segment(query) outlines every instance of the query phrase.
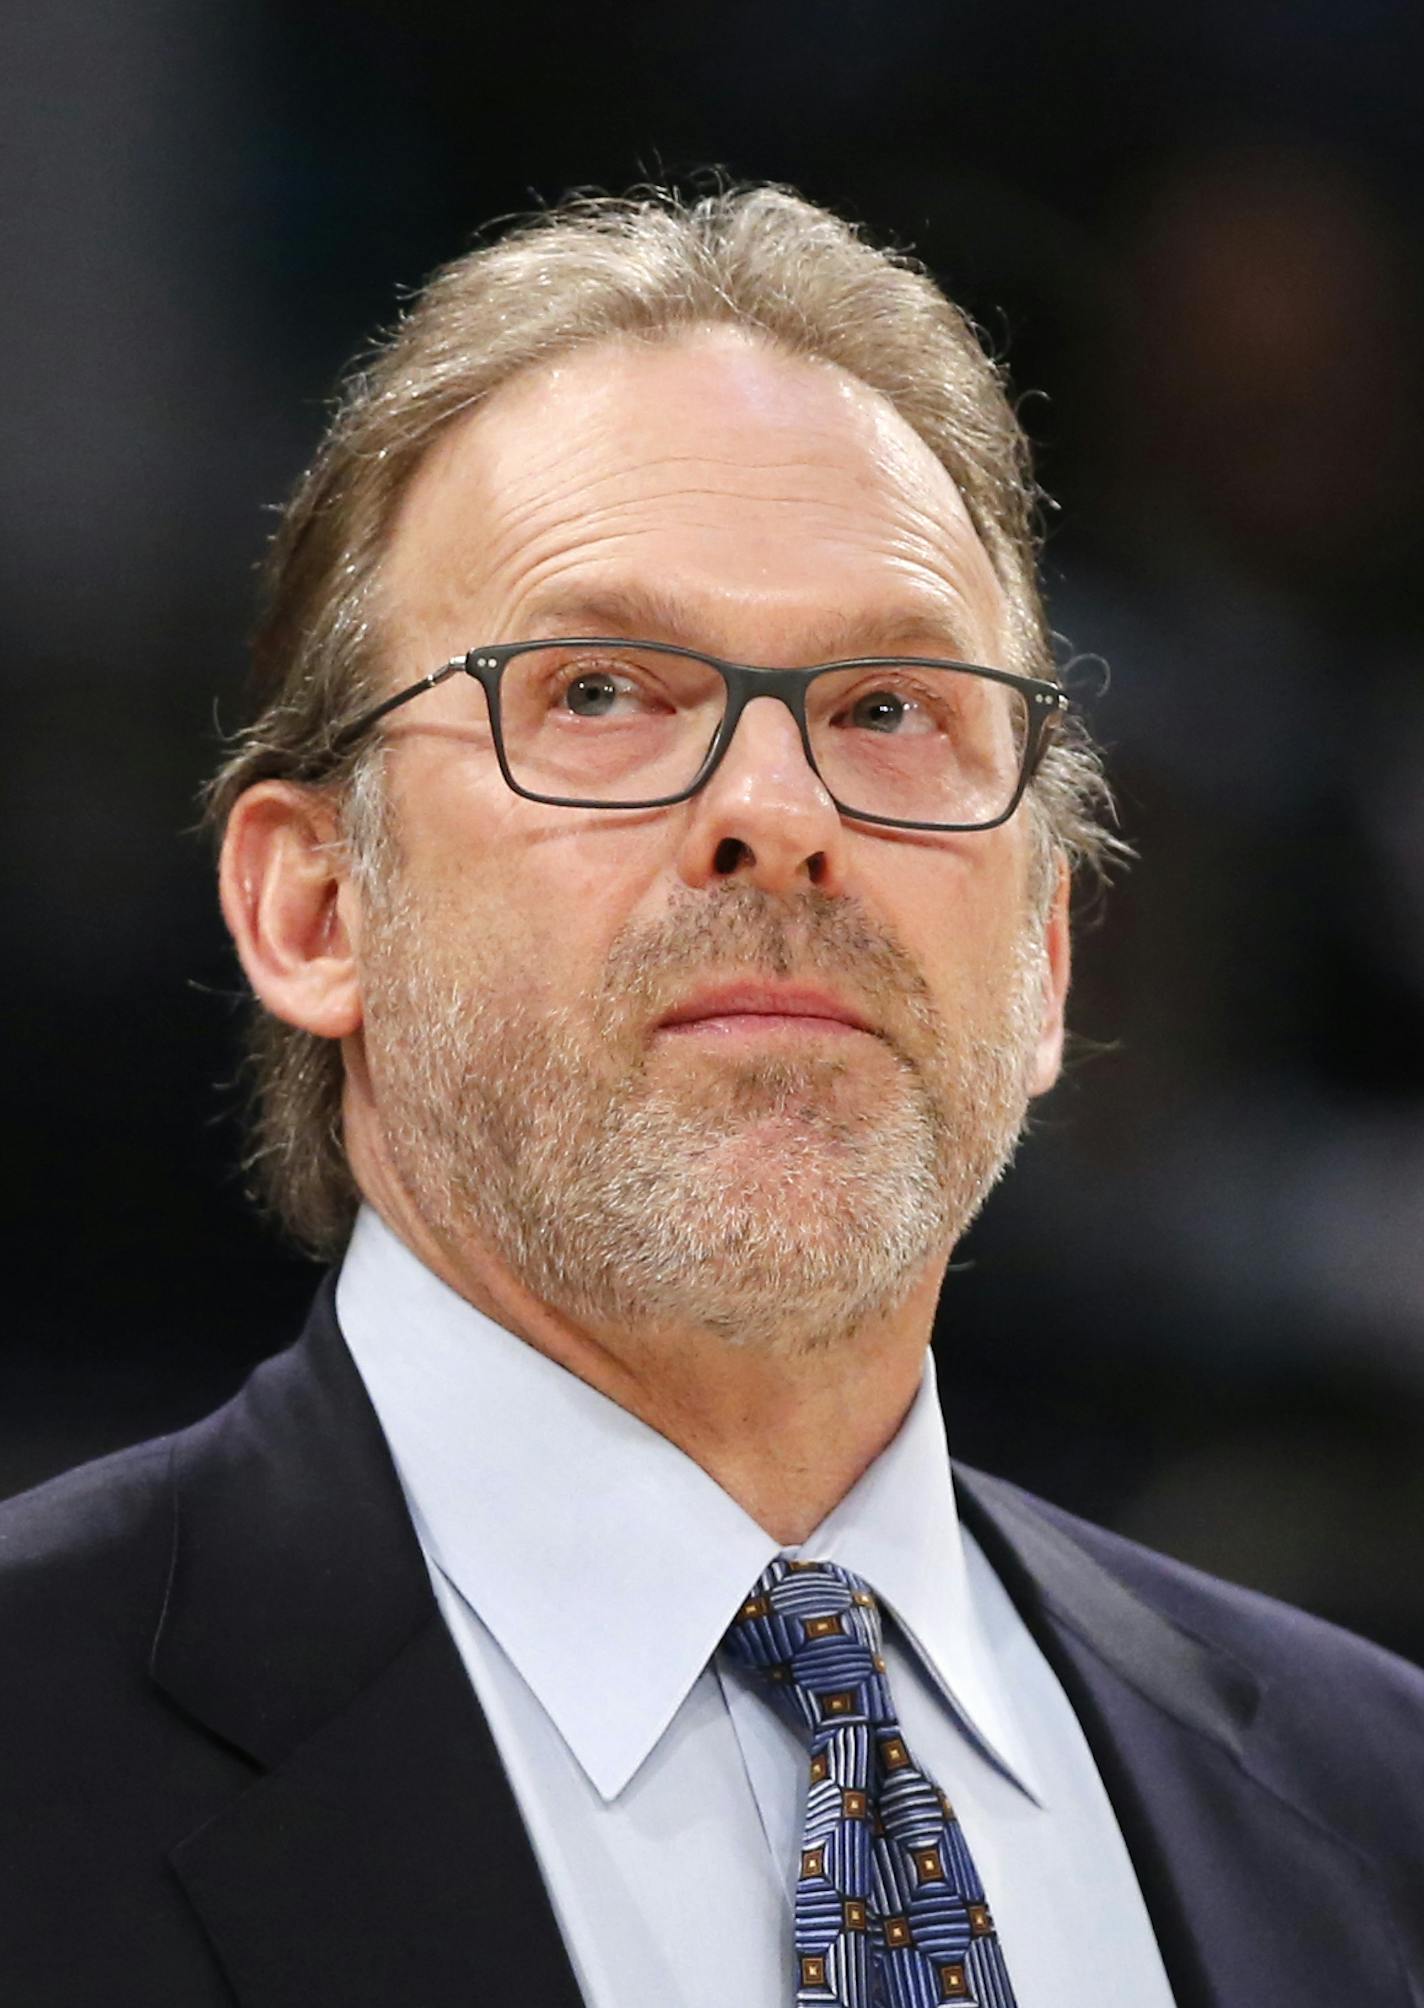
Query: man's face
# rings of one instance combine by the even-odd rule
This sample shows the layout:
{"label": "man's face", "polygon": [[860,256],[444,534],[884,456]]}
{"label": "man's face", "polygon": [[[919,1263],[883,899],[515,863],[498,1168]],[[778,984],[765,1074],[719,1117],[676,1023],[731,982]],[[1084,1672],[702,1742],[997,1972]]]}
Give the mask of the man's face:
{"label": "man's face", "polygon": [[[952,835],[892,832],[844,822],[807,766],[794,720],[774,699],[752,702],[713,781],[692,801],[656,811],[575,811],[521,800],[499,778],[480,689],[457,677],[390,721],[387,812],[393,859],[370,887],[360,939],[363,1016],[360,1061],[387,1161],[432,1233],[466,1259],[494,1258],[552,1306],[586,1323],[701,1328],[744,1343],[815,1346],[885,1312],[946,1255],[1011,1152],[1028,1100],[1056,1071],[1063,963],[1061,914],[1050,968],[1042,913],[1029,907],[1030,843],[1022,814],[1000,830]],[[708,330],[657,345],[602,344],[517,380],[437,446],[406,497],[386,571],[392,688],[481,643],[582,632],[666,640],[773,667],[878,651],[1006,661],[1002,595],[952,481],[885,402],[840,371],[787,358],[731,331]]]}

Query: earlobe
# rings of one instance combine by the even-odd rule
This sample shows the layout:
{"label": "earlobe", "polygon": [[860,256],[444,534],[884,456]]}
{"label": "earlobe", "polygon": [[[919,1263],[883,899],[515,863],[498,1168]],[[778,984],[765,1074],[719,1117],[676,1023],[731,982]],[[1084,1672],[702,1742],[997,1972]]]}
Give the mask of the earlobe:
{"label": "earlobe", "polygon": [[1065,1032],[1065,1014],[1071,967],[1070,907],[1071,878],[1066,859],[1059,856],[1055,889],[1044,919],[1044,983],[1043,1006],[1031,1088],[1033,1095],[1046,1093],[1057,1081],[1061,1071]]}
{"label": "earlobe", "polygon": [[247,790],[233,807],[225,833],[219,874],[222,909],[248,980],[261,1003],[279,1019],[323,1037],[344,1038],[359,1029],[362,1015],[352,925],[357,905],[334,812],[327,798],[291,782],[263,782]]}

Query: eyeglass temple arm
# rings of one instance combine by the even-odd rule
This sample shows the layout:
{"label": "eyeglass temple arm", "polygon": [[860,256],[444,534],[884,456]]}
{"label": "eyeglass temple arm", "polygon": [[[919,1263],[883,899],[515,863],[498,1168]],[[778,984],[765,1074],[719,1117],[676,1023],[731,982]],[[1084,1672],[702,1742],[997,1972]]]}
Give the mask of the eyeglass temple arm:
{"label": "eyeglass temple arm", "polygon": [[452,675],[466,668],[468,658],[462,655],[452,658],[420,680],[363,712],[337,735],[330,748],[333,754],[342,753],[384,717],[426,691],[439,685]]}

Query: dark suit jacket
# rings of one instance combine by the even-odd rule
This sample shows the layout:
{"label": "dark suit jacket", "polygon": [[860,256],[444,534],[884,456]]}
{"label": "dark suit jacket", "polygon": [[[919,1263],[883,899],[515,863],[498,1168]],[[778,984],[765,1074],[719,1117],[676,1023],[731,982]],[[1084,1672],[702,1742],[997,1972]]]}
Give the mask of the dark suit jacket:
{"label": "dark suit jacket", "polygon": [[[488,1730],[437,1608],[380,1431],[337,1329],[328,1286],[296,1348],[266,1363],[231,1404],[193,1429],[82,1469],[0,1509],[0,2001],[4,2008],[493,2008],[579,2008],[577,1993],[543,1884]],[[997,1480],[959,1470],[961,1507],[1077,1708],[1129,1844],[1181,2008],[1419,2008],[1424,2002],[1424,1676],[1361,1641],[1092,1529]]]}

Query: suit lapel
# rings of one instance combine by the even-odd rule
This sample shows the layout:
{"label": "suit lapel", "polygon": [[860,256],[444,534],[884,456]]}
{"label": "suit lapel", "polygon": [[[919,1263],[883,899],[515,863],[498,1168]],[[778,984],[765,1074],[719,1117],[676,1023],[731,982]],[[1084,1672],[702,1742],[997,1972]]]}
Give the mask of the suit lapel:
{"label": "suit lapel", "polygon": [[[174,1846],[170,1859],[243,2008],[308,2008],[313,2000],[340,2000],[346,2008],[507,1995],[532,2008],[580,2008],[580,1997],[512,1791],[434,1598],[385,1443],[337,1329],[328,1286],[298,1347],[263,1366],[233,1404],[175,1444],[173,1565],[152,1658],[153,1678],[196,1725],[250,1761],[254,1780],[223,1813]],[[1411,2003],[1395,1933],[1369,1862],[1294,1803],[1288,1768],[1274,1775],[1262,1725],[1270,1705],[1253,1674],[1163,1618],[1013,1487],[960,1469],[962,1510],[1069,1695],[1116,1809],[1181,2008],[1296,2008],[1303,1999]]]}
{"label": "suit lapel", "polygon": [[170,1585],[151,1663],[155,1680],[193,1721],[252,1760],[256,1779],[225,1812],[179,1843],[169,1857],[243,2008],[307,2008],[315,2000],[339,2000],[349,2008],[388,2008],[391,2001],[483,2000],[507,1990],[531,2008],[579,2008],[580,1998],[535,1858],[481,1710],[439,1612],[383,1439],[336,1327],[328,1287],[298,1348],[267,1363],[230,1407],[178,1441],[174,1467],[175,1541]]}
{"label": "suit lapel", "polygon": [[1176,1626],[1132,1592],[1014,1488],[960,1467],[956,1475],[965,1521],[980,1541],[1057,1675],[1081,1723],[1123,1831],[1180,2008],[1290,2008],[1325,1995],[1343,2001],[1408,2004],[1413,2001],[1390,1911],[1370,1862],[1292,1800],[1292,1777],[1272,1775],[1265,1724],[1270,1697],[1250,1671]]}

